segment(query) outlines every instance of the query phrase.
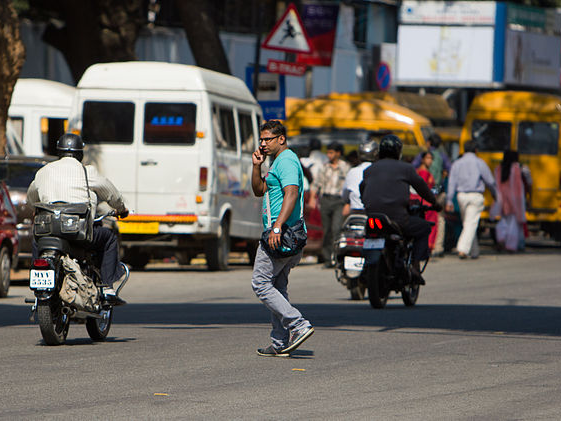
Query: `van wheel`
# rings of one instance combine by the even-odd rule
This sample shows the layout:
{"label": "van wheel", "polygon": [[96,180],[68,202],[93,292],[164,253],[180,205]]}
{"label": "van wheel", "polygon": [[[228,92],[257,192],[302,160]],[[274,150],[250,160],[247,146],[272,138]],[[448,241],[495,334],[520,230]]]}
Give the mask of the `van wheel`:
{"label": "van wheel", "polygon": [[179,251],[175,253],[175,257],[179,265],[188,265],[190,264],[192,259],[192,255],[190,252],[186,251]]}
{"label": "van wheel", "polygon": [[10,286],[10,281],[11,261],[9,252],[7,247],[3,246],[0,251],[0,297],[5,297],[8,295],[8,291]]}
{"label": "van wheel", "polygon": [[217,239],[206,240],[205,249],[205,255],[207,262],[208,269],[211,271],[223,271],[228,269],[228,260],[230,248],[229,225],[228,220],[223,220],[220,225]]}
{"label": "van wheel", "polygon": [[259,241],[249,241],[248,239],[246,250],[248,254],[249,258],[249,263],[252,267],[254,265],[257,252],[257,249],[259,245]]}
{"label": "van wheel", "polygon": [[130,248],[125,251],[122,261],[130,265],[133,270],[142,270],[148,263],[150,258],[149,254],[141,252],[139,249]]}

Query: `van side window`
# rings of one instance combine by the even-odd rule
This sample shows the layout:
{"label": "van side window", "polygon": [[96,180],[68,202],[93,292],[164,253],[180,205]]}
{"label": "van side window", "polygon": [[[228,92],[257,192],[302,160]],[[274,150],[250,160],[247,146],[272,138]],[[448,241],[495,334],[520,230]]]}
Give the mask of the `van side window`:
{"label": "van side window", "polygon": [[191,103],[146,103],[144,117],[144,144],[190,145],[194,144],[196,139],[196,105]]}
{"label": "van side window", "polygon": [[545,122],[520,122],[518,130],[518,152],[521,154],[536,154],[557,155],[558,151],[559,125],[558,123]]}
{"label": "van side window", "polygon": [[50,155],[56,156],[57,152],[56,145],[58,140],[66,131],[67,119],[59,118],[41,117],[41,127],[42,149],[45,154]]}
{"label": "van side window", "polygon": [[243,113],[238,113],[240,129],[241,141],[241,146],[242,152],[249,153],[253,153],[255,150],[255,146],[253,129],[252,118],[251,114]]}
{"label": "van side window", "polygon": [[216,135],[215,137],[218,148],[227,149],[235,151],[237,150],[233,110],[223,107],[215,106],[213,109],[213,122]]}
{"label": "van side window", "polygon": [[86,144],[114,143],[119,144],[132,144],[133,140],[133,134],[135,105],[131,102],[117,102],[85,101],[83,107],[83,112],[82,135]]}
{"label": "van side window", "polygon": [[8,121],[12,123],[11,124],[16,133],[19,138],[19,139],[23,139],[23,123],[24,121],[23,117],[8,117]]}
{"label": "van side window", "polygon": [[478,120],[473,120],[471,135],[473,140],[477,141],[479,151],[497,151],[501,152],[510,148],[511,130],[511,123],[505,122]]}

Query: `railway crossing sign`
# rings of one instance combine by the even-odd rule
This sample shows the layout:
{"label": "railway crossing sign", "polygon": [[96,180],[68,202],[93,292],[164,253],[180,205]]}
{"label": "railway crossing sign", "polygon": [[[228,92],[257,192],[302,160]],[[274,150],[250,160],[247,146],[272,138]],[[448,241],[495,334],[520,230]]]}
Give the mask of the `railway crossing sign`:
{"label": "railway crossing sign", "polygon": [[280,20],[276,23],[274,28],[262,44],[263,48],[291,53],[312,53],[312,48],[309,39],[295,5],[291,3]]}

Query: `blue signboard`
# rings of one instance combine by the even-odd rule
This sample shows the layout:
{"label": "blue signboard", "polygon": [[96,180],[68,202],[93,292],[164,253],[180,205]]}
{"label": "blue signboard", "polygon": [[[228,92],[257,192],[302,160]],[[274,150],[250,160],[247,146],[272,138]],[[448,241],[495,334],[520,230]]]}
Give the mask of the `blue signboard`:
{"label": "blue signboard", "polygon": [[[285,99],[286,95],[285,76],[280,74],[272,73],[267,72],[265,66],[260,66],[259,79],[258,83],[259,87],[256,94],[258,101],[262,108],[264,120],[286,120],[285,109]],[[249,89],[253,92],[253,83],[254,67],[249,65],[246,69],[246,83]]]}

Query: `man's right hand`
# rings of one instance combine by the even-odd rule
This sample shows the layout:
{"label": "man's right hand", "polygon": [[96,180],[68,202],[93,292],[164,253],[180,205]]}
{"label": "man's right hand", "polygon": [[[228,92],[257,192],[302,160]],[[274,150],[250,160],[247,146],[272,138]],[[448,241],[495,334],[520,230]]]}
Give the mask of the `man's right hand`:
{"label": "man's right hand", "polygon": [[260,148],[253,153],[252,158],[253,165],[256,166],[260,165],[264,162],[265,158],[265,155],[262,154]]}
{"label": "man's right hand", "polygon": [[453,213],[454,211],[454,205],[452,204],[447,204],[445,210],[450,213]]}

